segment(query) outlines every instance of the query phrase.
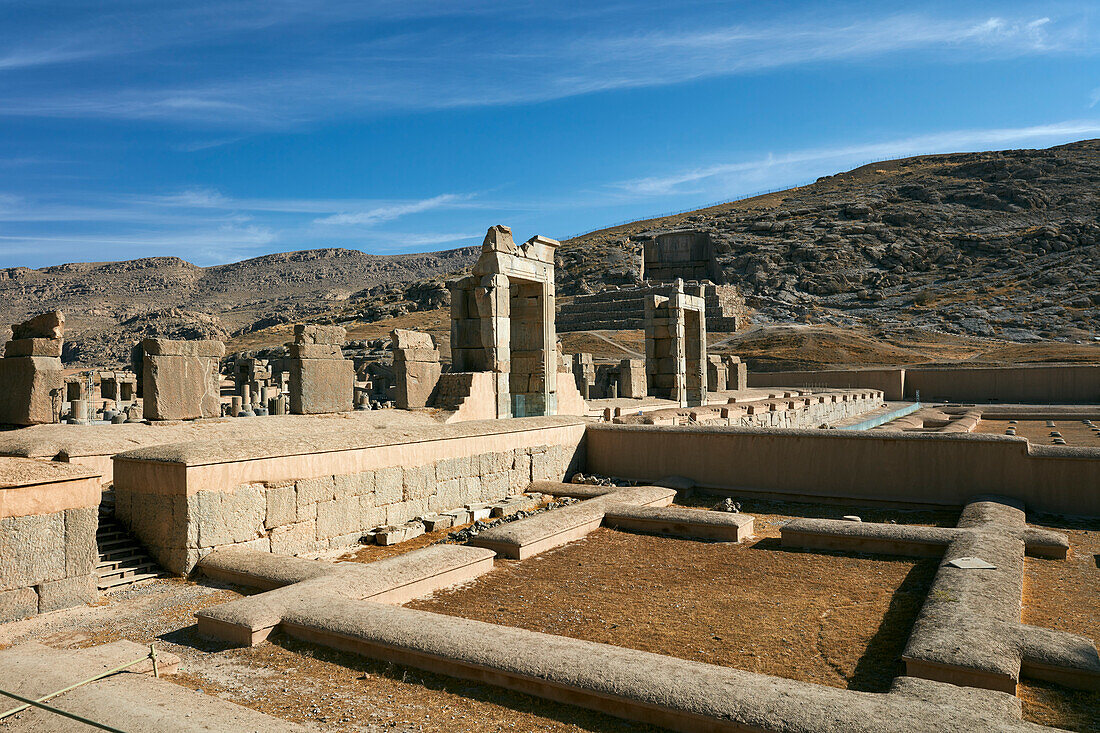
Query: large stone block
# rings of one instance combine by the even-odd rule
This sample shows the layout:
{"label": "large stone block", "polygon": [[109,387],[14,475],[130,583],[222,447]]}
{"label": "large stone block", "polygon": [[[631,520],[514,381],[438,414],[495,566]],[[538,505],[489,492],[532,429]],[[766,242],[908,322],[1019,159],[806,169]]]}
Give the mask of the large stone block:
{"label": "large stone block", "polygon": [[65,574],[69,577],[93,574],[98,560],[98,548],[96,540],[96,534],[98,527],[98,507],[68,509],[64,512],[65,522]]}
{"label": "large stone block", "polygon": [[402,467],[388,467],[375,471],[375,493],[374,504],[383,505],[402,501],[404,496],[404,473]]}
{"label": "large stone block", "polygon": [[21,323],[12,325],[12,339],[16,340],[40,338],[59,340],[63,338],[65,323],[65,318],[62,312],[56,310],[38,315]]}
{"label": "large stone block", "polygon": [[300,507],[305,504],[315,503],[334,499],[336,494],[335,481],[333,476],[322,476],[306,479],[302,479],[296,482],[297,496],[297,505]]}
{"label": "large stone block", "polygon": [[297,494],[295,484],[286,484],[288,485],[272,486],[266,489],[266,513],[264,526],[268,529],[296,522],[297,514],[296,498]]}
{"label": "large stone block", "polygon": [[385,524],[387,516],[387,510],[385,506],[375,506],[369,501],[370,497],[364,496],[360,496],[360,508],[359,529],[366,531]]}
{"label": "large stone block", "polygon": [[318,540],[324,540],[353,532],[360,529],[359,523],[361,511],[359,497],[351,496],[340,499],[317,503],[316,536]]}
{"label": "large stone block", "polygon": [[355,379],[354,364],[351,360],[335,359],[296,359],[290,361],[290,408],[292,414],[317,414],[349,411],[353,409],[354,383]]}
{"label": "large stone block", "polygon": [[158,338],[147,338],[142,341],[142,347],[146,355],[157,356],[202,357],[219,359],[225,355],[225,346],[221,341],[209,340],[174,340]]}
{"label": "large stone block", "polygon": [[394,350],[419,349],[435,350],[435,344],[431,335],[420,331],[405,329],[395,329],[391,331],[391,340]]}
{"label": "large stone block", "polygon": [[54,581],[43,583],[37,586],[39,601],[39,614],[94,602],[97,598],[96,576],[92,574],[65,578]]}
{"label": "large stone block", "polygon": [[[220,416],[220,380],[218,374],[219,360],[215,357],[146,354],[143,360],[143,416],[151,420],[185,420]],[[221,343],[217,342],[172,342],[177,343]]]}
{"label": "large stone block", "polygon": [[296,324],[294,328],[294,342],[300,344],[333,344],[342,345],[346,339],[346,329],[340,326],[311,324]]}
{"label": "large stone block", "polygon": [[342,347],[338,344],[334,344],[292,343],[288,345],[288,354],[290,358],[297,359],[343,359]]}
{"label": "large stone block", "polygon": [[0,519],[0,591],[30,586],[66,577],[65,527],[64,512],[16,517]]}
{"label": "large stone block", "polygon": [[63,381],[62,363],[59,358],[36,356],[21,357],[0,359],[0,424],[23,425],[45,424],[56,422],[55,395],[59,406]]}
{"label": "large stone block", "polygon": [[6,623],[21,620],[36,615],[38,611],[38,595],[33,587],[25,587],[7,591],[0,591],[0,623]]}
{"label": "large stone block", "polygon": [[10,340],[5,345],[4,357],[8,358],[30,356],[50,357],[57,358],[61,357],[63,341],[59,339],[33,338]]}
{"label": "large stone block", "polygon": [[403,495],[405,500],[420,499],[425,498],[435,491],[436,475],[436,469],[434,463],[424,466],[419,466],[404,469],[404,488]]}
{"label": "large stone block", "polygon": [[198,527],[197,546],[203,548],[242,543],[253,540],[264,534],[267,505],[265,493],[262,486],[242,485],[231,491],[202,491],[195,495],[195,516],[192,520]]}
{"label": "large stone block", "polygon": [[395,358],[394,364],[395,374],[395,401],[399,409],[413,409],[427,406],[431,400],[442,373],[442,368],[438,358],[434,361],[406,361],[402,359]]}
{"label": "large stone block", "polygon": [[275,529],[270,533],[270,547],[273,554],[294,555],[316,551],[327,547],[327,543],[319,542],[316,538],[316,529],[315,522],[307,521],[282,526]]}

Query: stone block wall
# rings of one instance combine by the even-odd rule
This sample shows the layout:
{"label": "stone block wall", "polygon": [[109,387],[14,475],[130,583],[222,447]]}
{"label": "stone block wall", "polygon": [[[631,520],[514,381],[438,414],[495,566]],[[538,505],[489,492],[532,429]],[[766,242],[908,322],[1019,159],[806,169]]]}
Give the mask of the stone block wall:
{"label": "stone block wall", "polygon": [[[59,473],[64,475],[30,479],[35,483],[3,486],[4,480],[0,480],[0,624],[51,611],[94,601],[97,597],[95,567],[98,560],[96,537],[100,491],[97,474],[61,463],[64,468],[44,467],[44,473]],[[0,458],[0,479],[8,469],[25,475],[43,462],[32,459]]]}
{"label": "stone block wall", "polygon": [[[398,446],[384,454],[393,457],[370,470],[243,482],[224,489],[167,492],[156,490],[140,472],[131,477],[116,459],[116,514],[139,536],[159,562],[171,572],[187,574],[206,553],[234,544],[279,554],[304,554],[352,545],[370,529],[481,502],[495,501],[525,491],[533,480],[563,480],[583,464],[582,424],[577,423],[570,440],[521,445],[530,438],[500,440],[498,435],[483,444],[494,450],[474,449],[470,454],[418,461]],[[439,453],[429,444],[420,453],[426,457]],[[509,442],[518,447],[498,450]]]}

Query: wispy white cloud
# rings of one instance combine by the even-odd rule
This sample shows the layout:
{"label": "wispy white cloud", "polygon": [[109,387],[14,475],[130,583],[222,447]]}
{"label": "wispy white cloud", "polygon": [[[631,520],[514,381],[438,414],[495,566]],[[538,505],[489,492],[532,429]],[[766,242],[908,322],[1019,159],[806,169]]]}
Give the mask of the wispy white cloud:
{"label": "wispy white cloud", "polygon": [[663,196],[683,194],[734,195],[758,189],[793,184],[793,180],[833,173],[839,169],[875,161],[916,155],[982,149],[995,149],[1024,144],[1046,145],[1100,135],[1100,120],[1075,120],[1037,126],[947,131],[880,142],[860,143],[830,148],[818,148],[769,155],[762,158],[697,167],[667,174],[622,181],[611,187],[632,196]]}
{"label": "wispy white cloud", "polygon": [[349,225],[370,226],[396,219],[400,217],[442,207],[467,198],[453,194],[443,194],[430,198],[411,202],[390,204],[376,207],[365,211],[347,212],[336,214],[326,217],[315,219],[313,223],[324,225]]}
{"label": "wispy white cloud", "polygon": [[1100,101],[1100,87],[1098,87],[1090,93],[1088,108],[1095,107]]}
{"label": "wispy white cloud", "polygon": [[[693,27],[661,23],[657,13],[648,27],[639,27],[638,14],[605,15],[579,35],[574,24],[541,23],[537,28],[510,25],[515,20],[489,3],[413,3],[402,9],[398,3],[316,4],[269,3],[245,2],[255,15],[201,5],[186,20],[169,23],[158,15],[143,15],[134,23],[153,23],[155,31],[118,40],[98,27],[90,38],[68,47],[49,39],[39,51],[25,50],[10,57],[9,68],[28,67],[34,59],[57,61],[92,48],[150,51],[144,45],[201,44],[228,34],[249,49],[243,58],[218,47],[210,58],[200,53],[174,56],[165,64],[153,53],[134,60],[134,68],[151,72],[129,76],[112,74],[86,85],[16,84],[0,94],[0,115],[120,118],[188,122],[251,130],[294,125],[314,120],[412,110],[533,103],[601,91],[675,84],[701,78],[744,74],[799,65],[858,61],[921,52],[936,60],[976,60],[1052,54],[1095,54],[1100,46],[1087,18],[1023,12],[1016,15],[954,15],[861,13],[822,19],[802,16],[731,25],[696,21]],[[477,24],[456,28],[428,21],[408,30],[384,23],[404,15],[430,19],[449,14],[484,15],[492,21],[493,43],[485,43],[485,29]],[[377,21],[356,44],[329,43],[327,32],[347,19]],[[276,30],[299,22],[308,27],[295,37],[303,52],[287,54]]]}

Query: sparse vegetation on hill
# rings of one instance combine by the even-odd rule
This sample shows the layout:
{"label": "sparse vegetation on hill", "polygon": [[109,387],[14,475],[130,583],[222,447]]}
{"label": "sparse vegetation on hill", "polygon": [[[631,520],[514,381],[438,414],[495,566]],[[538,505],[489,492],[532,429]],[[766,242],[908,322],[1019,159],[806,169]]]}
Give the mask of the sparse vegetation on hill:
{"label": "sparse vegetation on hill", "polygon": [[[795,323],[851,331],[881,345],[899,333],[956,336],[976,343],[1056,341],[1088,345],[1100,334],[1100,140],[1090,140],[1048,149],[927,156],[877,163],[821,179],[814,184],[687,213],[614,227],[565,241],[558,251],[558,294],[564,297],[639,281],[640,253],[634,237],[648,231],[688,227],[710,232],[725,281],[739,285],[760,325]],[[145,335],[223,338],[259,345],[281,333],[277,326],[297,320],[338,321],[352,326],[398,319],[407,327],[422,317],[436,322],[449,297],[444,281],[472,265],[478,249],[471,247],[446,252],[382,257],[339,248],[270,255],[219,267],[201,268],[174,257],[0,271],[0,319],[8,324],[50,308],[64,309],[69,323],[67,361],[95,367],[124,359],[131,343]],[[877,349],[880,361],[892,361],[885,346]]]}

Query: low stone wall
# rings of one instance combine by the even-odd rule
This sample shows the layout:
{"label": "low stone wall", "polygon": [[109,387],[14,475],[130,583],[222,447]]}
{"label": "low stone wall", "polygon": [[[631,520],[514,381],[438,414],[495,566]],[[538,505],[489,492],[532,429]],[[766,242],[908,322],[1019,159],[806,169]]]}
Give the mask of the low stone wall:
{"label": "low stone wall", "polygon": [[916,434],[881,431],[766,430],[733,428],[627,426],[592,424],[586,435],[587,472],[650,481],[667,476],[684,476],[707,488],[795,497],[833,498],[961,506],[976,494],[995,493],[1021,501],[1032,511],[1100,517],[1100,449],[1029,445],[1025,438],[962,433],[944,434]]}
{"label": "low stone wall", "polygon": [[562,480],[583,463],[584,422],[576,418],[545,417],[436,426],[400,435],[315,437],[307,441],[234,441],[216,444],[197,442],[152,447],[115,456],[116,511],[167,569],[184,575],[214,549],[235,545],[282,554],[308,553],[354,544],[365,530],[475,503],[497,500],[524,491],[533,480]]}
{"label": "low stone wall", "polygon": [[1014,402],[1036,404],[1100,404],[1100,365],[1056,365],[1048,366],[865,369],[809,371],[753,372],[749,375],[749,387],[790,386],[881,389],[890,402],[916,398],[918,391],[923,401],[982,402]]}
{"label": "low stone wall", "polygon": [[98,558],[96,540],[101,492],[98,474],[69,464],[18,458],[0,458],[0,624],[38,614],[96,600],[95,567]]}
{"label": "low stone wall", "polygon": [[902,369],[861,369],[857,370],[789,371],[775,372],[759,372],[753,371],[748,374],[748,387],[824,387],[840,389],[867,388],[880,390],[887,401],[899,401],[904,398],[905,378],[906,371]]}
{"label": "low stone wall", "polygon": [[875,390],[811,394],[786,397],[781,392],[779,397],[754,400],[750,402],[653,411],[641,414],[629,414],[628,408],[621,409],[621,414],[612,418],[612,422],[620,424],[676,425],[690,423],[721,426],[768,428],[817,428],[824,424],[831,424],[872,411],[883,405],[883,394]]}

